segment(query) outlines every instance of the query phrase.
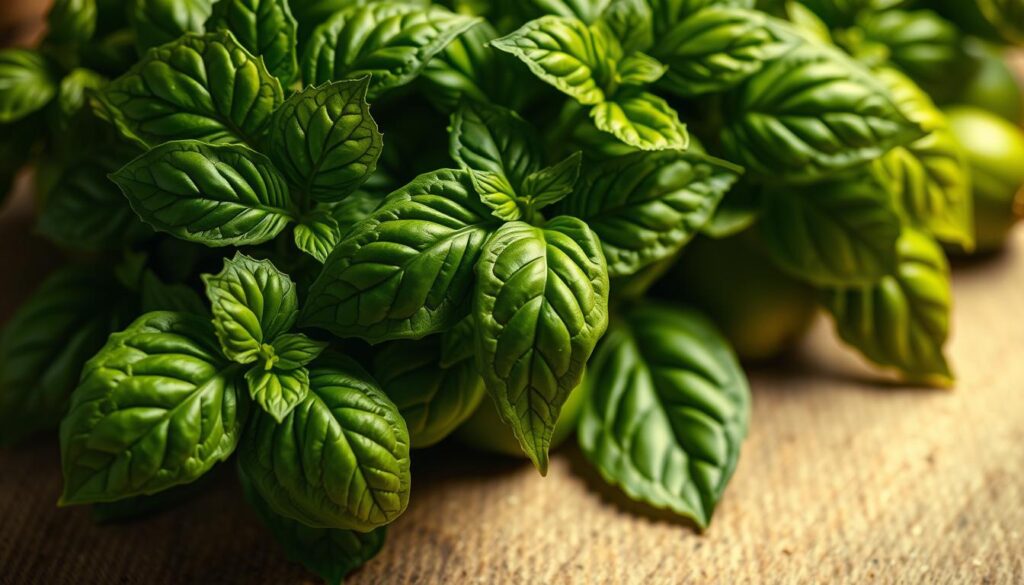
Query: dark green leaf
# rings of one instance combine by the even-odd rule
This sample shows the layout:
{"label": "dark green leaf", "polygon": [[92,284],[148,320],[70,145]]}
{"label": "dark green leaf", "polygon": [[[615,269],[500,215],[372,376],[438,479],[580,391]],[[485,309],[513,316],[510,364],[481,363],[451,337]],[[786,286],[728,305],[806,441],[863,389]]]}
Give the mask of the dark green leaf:
{"label": "dark green leaf", "polygon": [[892,209],[883,187],[868,174],[862,173],[804,187],[783,187],[765,190],[760,228],[767,250],[780,267],[799,278],[820,286],[856,285],[873,283],[896,270],[897,263],[896,244],[901,228],[900,219]]}
{"label": "dark green leaf", "polygon": [[943,83],[948,82],[948,76],[963,56],[961,35],[955,25],[929,10],[904,11],[900,10],[874,11],[863,14],[858,20],[858,27],[862,30],[867,41],[879,44],[886,47],[890,61],[914,79]]}
{"label": "dark green leaf", "polygon": [[395,404],[408,426],[412,448],[424,448],[440,442],[472,415],[484,397],[484,384],[472,360],[472,353],[447,367],[439,365],[443,355],[443,343],[439,336],[433,336],[419,341],[398,341],[387,344],[374,358],[374,372],[383,389]]}
{"label": "dark green leaf", "polygon": [[140,53],[148,49],[177,39],[186,33],[203,33],[204,25],[211,12],[212,0],[132,0],[132,7],[128,12],[130,21],[135,33],[136,42]]}
{"label": "dark green leaf", "polygon": [[101,94],[102,114],[110,118],[127,137],[153,147],[169,140],[192,139],[215,143],[240,142],[256,144],[283,98],[280,82],[269,73],[261,60],[248,53],[229,32],[219,31],[201,35],[191,34],[147,52],[128,72],[111,82]]}
{"label": "dark green leaf", "polygon": [[111,501],[137,495],[146,495],[196,480],[218,462],[227,458],[234,450],[240,436],[244,415],[238,367],[222,359],[211,325],[200,316],[157,311],[144,315],[122,332],[111,335],[106,345],[87,363],[79,385],[72,396],[70,409],[61,426],[62,458],[65,484],[61,505]]}
{"label": "dark green leaf", "polygon": [[242,245],[262,243],[275,237],[295,217],[296,211],[284,179],[266,157],[241,145],[213,145],[195,141],[177,141],[163,144],[147,152],[110,176],[127,196],[132,208],[150,226],[183,239],[211,246]]}
{"label": "dark green leaf", "polygon": [[493,173],[506,177],[512,189],[512,196],[520,188],[526,177],[540,170],[543,162],[543,147],[535,128],[513,111],[497,106],[475,102],[466,102],[452,115],[450,130],[450,150],[452,158],[463,168]]}
{"label": "dark green leaf", "polygon": [[631,154],[591,166],[581,179],[574,194],[562,202],[559,211],[582,219],[598,234],[607,260],[609,273],[615,277],[631,274],[650,264],[673,255],[683,247],[711,217],[719,202],[739,176],[739,169],[722,161],[698,154],[673,151]]}
{"label": "dark green leaf", "polygon": [[315,527],[368,531],[389,523],[399,516],[407,506],[410,487],[409,435],[405,424],[394,405],[366,373],[352,362],[345,366],[335,365],[313,369],[310,374],[310,393],[280,424],[263,412],[254,413],[247,431],[247,439],[240,450],[240,464],[256,489],[276,513]]}
{"label": "dark green leaf", "polygon": [[377,554],[384,544],[386,528],[379,528],[367,533],[351,530],[343,530],[324,528],[315,528],[276,513],[258,493],[241,469],[239,471],[245,497],[261,517],[264,523],[284,550],[289,559],[302,565],[320,577],[329,585],[341,585],[345,576],[363,565]]}
{"label": "dark green leaf", "polygon": [[741,443],[747,432],[750,404],[749,387],[735,356],[725,339],[705,317],[691,310],[644,304],[626,313],[620,321],[615,321],[590,362],[585,382],[591,393],[580,422],[579,439],[583,452],[606,480],[620,487],[628,496],[659,508],[665,508],[695,521],[702,529],[708,525],[736,465]]}
{"label": "dark green leaf", "polygon": [[551,436],[561,408],[570,393],[580,382],[586,362],[607,325],[608,277],[605,260],[597,236],[579,219],[559,215],[540,228],[521,222],[503,224],[488,241],[478,264],[473,313],[477,328],[477,362],[500,416],[512,429],[524,451],[542,474],[546,474]]}
{"label": "dark green leaf", "polygon": [[219,0],[214,3],[211,15],[205,24],[206,30],[226,29],[231,32],[242,46],[253,55],[262,57],[268,70],[286,85],[298,76],[298,67],[296,49],[297,24],[290,10],[288,0]]}
{"label": "dark green leaf", "polygon": [[536,17],[546,15],[553,15],[580,20],[587,23],[595,21],[611,0],[513,0],[518,10],[528,17]]}
{"label": "dark green leaf", "polygon": [[762,68],[765,62],[785,52],[791,46],[769,24],[769,18],[762,12],[734,8],[716,7],[700,11],[677,23],[661,37],[651,50],[651,54],[668,66],[668,72],[659,85],[671,92],[684,97],[722,91],[734,86]]}
{"label": "dark green leaf", "polygon": [[438,6],[423,7],[408,3],[392,2],[380,2],[361,6],[351,6],[337,13],[329,20],[315,30],[303,57],[303,74],[306,82],[317,84],[336,79],[355,78],[371,75],[369,94],[372,99],[386,91],[410,82],[418,76],[432,57],[445,48],[448,43],[479,21],[473,17],[456,14]]}
{"label": "dark green leaf", "polygon": [[225,259],[222,271],[216,275],[204,274],[203,279],[212,308],[214,328],[224,354],[230,359],[240,363],[252,363],[262,358],[268,361],[275,352],[268,347],[278,336],[288,332],[296,321],[298,300],[294,283],[288,276],[280,271],[268,260],[256,260],[237,252],[233,259]]}
{"label": "dark green leaf", "polygon": [[132,317],[133,305],[107,271],[91,267],[70,267],[59,270],[45,281],[5,326],[0,337],[0,443],[13,443],[36,431],[56,428],[67,408],[69,397],[78,381],[83,364],[101,347],[111,332],[124,325]]}
{"label": "dark green leaf", "polygon": [[669,30],[677,24],[704,9],[718,7],[733,7],[751,9],[755,6],[756,0],[647,0],[652,8],[655,38],[659,39],[667,34]]}
{"label": "dark green leaf", "polygon": [[303,310],[302,321],[305,325],[322,327],[339,336],[356,336],[372,342],[402,338],[417,338],[447,329],[467,314],[474,266],[493,223],[489,209],[478,200],[465,171],[441,170],[421,176],[388,197],[380,208],[353,229],[326,261],[323,272],[312,287]]}
{"label": "dark green leaf", "polygon": [[58,130],[65,130],[74,123],[74,119],[87,105],[90,92],[98,90],[106,85],[107,79],[92,70],[81,68],[76,68],[63,77],[60,82],[56,102],[55,117]]}
{"label": "dark green leaf", "polygon": [[382,147],[382,137],[365,101],[369,78],[364,77],[360,79],[326,83],[318,87],[309,87],[291,96],[274,115],[269,143],[269,154],[277,166],[292,184],[317,201],[333,202],[342,200],[364,183],[375,170]]}
{"label": "dark green leaf", "polygon": [[758,175],[776,180],[809,181],[876,159],[894,147],[909,143],[923,135],[923,131],[902,113],[885,87],[861,67],[834,49],[823,45],[805,44],[768,64],[762,70],[746,80],[731,96],[726,107],[727,124],[721,139],[730,158]]}
{"label": "dark green leaf", "polygon": [[761,191],[750,184],[741,182],[727,193],[716,209],[711,219],[701,227],[701,233],[715,239],[726,238],[737,234],[749,228],[758,221],[761,211]]}
{"label": "dark green leaf", "polygon": [[822,298],[826,308],[832,313],[840,337],[876,364],[894,367],[909,381],[945,386],[952,384],[953,375],[943,354],[943,346],[948,337],[951,301],[948,265],[940,247],[926,235],[908,228],[899,239],[899,265],[895,275],[887,276],[875,285],[825,291]]}
{"label": "dark green leaf", "polygon": [[448,368],[464,360],[471,359],[475,354],[475,322],[472,315],[468,315],[451,328],[441,334],[441,354],[438,362],[441,367]]}
{"label": "dark green leaf", "polygon": [[601,15],[599,26],[606,26],[613,36],[618,39],[624,53],[628,54],[634,51],[647,51],[653,43],[653,14],[649,3],[645,0],[612,0]]}
{"label": "dark green leaf", "polygon": [[1006,40],[1019,44],[1024,44],[1024,0],[977,0],[978,4],[987,20],[997,28]]}
{"label": "dark green leaf", "polygon": [[56,0],[51,7],[47,17],[47,32],[46,41],[58,44],[64,44],[85,43],[93,37],[97,22],[97,6],[95,0]]}
{"label": "dark green leaf", "polygon": [[0,123],[8,123],[21,119],[45,106],[56,94],[58,88],[56,79],[45,58],[36,51],[25,49],[2,49],[0,53]]}

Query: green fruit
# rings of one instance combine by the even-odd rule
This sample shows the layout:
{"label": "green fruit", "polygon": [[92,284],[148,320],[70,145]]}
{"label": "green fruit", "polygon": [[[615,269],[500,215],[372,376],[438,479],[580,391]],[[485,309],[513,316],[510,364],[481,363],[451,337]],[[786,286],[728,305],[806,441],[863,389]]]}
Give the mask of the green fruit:
{"label": "green fruit", "polygon": [[946,110],[951,128],[966,152],[970,169],[974,199],[977,252],[988,252],[1001,248],[1009,231],[1020,218],[1021,209],[1024,205],[1024,132],[1000,117],[974,107],[957,107]]}
{"label": "green fruit", "polygon": [[657,294],[662,297],[691,304],[705,312],[719,327],[732,344],[741,359],[747,361],[763,361],[779,356],[801,337],[810,325],[816,310],[814,290],[809,286],[783,273],[759,249],[751,231],[720,240],[698,238],[685,249],[680,261],[659,284]]}
{"label": "green fruit", "polygon": [[[472,416],[455,431],[454,436],[462,443],[478,450],[505,455],[525,458],[526,455],[508,425],[501,420],[492,400],[486,397]],[[550,448],[553,449],[566,441],[575,431],[586,397],[585,384],[582,384],[571,392],[560,413],[553,432]]]}
{"label": "green fruit", "polygon": [[1013,123],[1020,123],[1024,118],[1024,99],[1018,79],[997,49],[979,44],[971,45],[970,52],[975,62],[975,68],[959,96],[954,99],[953,103],[978,107],[1000,116]]}

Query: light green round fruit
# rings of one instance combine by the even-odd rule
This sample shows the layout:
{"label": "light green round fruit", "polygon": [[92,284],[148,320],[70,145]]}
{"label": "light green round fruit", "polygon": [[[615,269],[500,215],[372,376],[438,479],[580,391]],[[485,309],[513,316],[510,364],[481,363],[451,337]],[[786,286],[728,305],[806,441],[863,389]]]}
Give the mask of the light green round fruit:
{"label": "light green round fruit", "polygon": [[[473,415],[456,430],[454,435],[461,443],[478,450],[510,456],[527,458],[509,426],[500,419],[493,400],[486,396]],[[586,398],[585,385],[581,385],[572,391],[562,409],[554,430],[550,448],[553,450],[563,443],[575,432]]]}
{"label": "light green round fruit", "polygon": [[658,285],[657,294],[664,298],[693,305],[707,314],[719,327],[728,339],[741,359],[748,362],[765,361],[781,355],[803,336],[812,321],[816,311],[815,292],[811,287],[783,273],[757,247],[752,233],[748,231],[725,239],[697,238],[686,247],[679,262]]}
{"label": "light green round fruit", "polygon": [[955,107],[946,110],[950,127],[965,151],[971,173],[975,221],[977,252],[991,252],[1002,247],[1010,230],[1019,219],[1024,208],[1024,131],[996,115],[974,107]]}

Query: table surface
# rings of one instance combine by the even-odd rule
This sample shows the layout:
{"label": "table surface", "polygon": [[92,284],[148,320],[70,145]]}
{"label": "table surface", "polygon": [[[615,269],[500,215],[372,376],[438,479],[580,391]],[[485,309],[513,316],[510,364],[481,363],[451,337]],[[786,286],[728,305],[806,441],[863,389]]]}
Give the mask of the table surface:
{"label": "table surface", "polygon": [[[1024,582],[1024,310],[1024,229],[1017,231],[1007,254],[956,266],[954,330],[950,349],[960,382],[954,391],[912,389],[889,384],[837,343],[823,317],[788,362],[750,373],[754,397],[751,431],[734,478],[709,530],[701,536],[686,524],[636,508],[594,477],[574,445],[556,452],[546,479],[524,461],[489,457],[447,445],[414,454],[413,494],[408,511],[392,526],[384,551],[348,581],[352,583],[490,583],[873,582]],[[206,491],[173,510],[131,524],[94,526],[87,509],[56,509],[61,482],[56,441],[0,450],[0,583],[314,583],[301,568],[287,561],[244,503],[228,465]],[[0,320],[27,292],[49,262],[25,261],[45,250],[31,234],[26,198],[18,197],[0,215]]]}

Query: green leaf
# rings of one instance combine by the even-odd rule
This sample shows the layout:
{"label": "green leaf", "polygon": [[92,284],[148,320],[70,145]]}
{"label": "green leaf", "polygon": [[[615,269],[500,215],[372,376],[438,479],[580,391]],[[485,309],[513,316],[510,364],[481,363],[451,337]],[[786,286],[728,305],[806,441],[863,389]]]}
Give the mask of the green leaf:
{"label": "green leaf", "polygon": [[315,341],[303,334],[282,334],[275,339],[272,345],[276,359],[276,366],[281,369],[288,370],[295,369],[307,365],[317,358],[327,347],[327,343]]}
{"label": "green leaf", "polygon": [[646,54],[637,52],[626,57],[620,61],[615,75],[619,83],[629,86],[643,86],[658,81],[668,71],[668,67],[656,59]]}
{"label": "green leaf", "polygon": [[38,52],[27,49],[2,49],[0,53],[0,123],[9,123],[23,118],[45,106],[56,94],[58,88],[56,79],[45,58]]}
{"label": "green leaf", "polygon": [[631,275],[646,266],[676,254],[708,222],[721,199],[739,177],[739,169],[725,162],[695,153],[672,151],[642,152],[616,158],[590,167],[581,179],[574,195],[560,203],[559,212],[583,219],[599,237],[611,276]]}
{"label": "green leaf", "polygon": [[382,137],[365,101],[369,79],[364,77],[360,79],[326,83],[318,87],[309,87],[291,96],[274,114],[269,143],[269,155],[291,184],[318,201],[331,202],[340,201],[361,186],[375,171],[382,147]]}
{"label": "green leaf", "polygon": [[631,92],[617,96],[614,100],[601,103],[595,106],[590,113],[595,125],[599,130],[612,134],[620,141],[641,150],[682,150],[687,148],[689,140],[685,124],[680,122],[678,114],[664,99],[647,92]]}
{"label": "green leaf", "polygon": [[317,210],[302,218],[294,230],[294,240],[297,247],[314,258],[320,263],[324,263],[331,252],[341,239],[342,234],[339,224],[327,210]]}
{"label": "green leaf", "polygon": [[676,24],[705,9],[721,7],[733,7],[751,9],[755,8],[756,0],[647,0],[652,9],[655,38],[659,39],[667,34]]}
{"label": "green leaf", "polygon": [[832,48],[814,44],[805,44],[768,64],[734,91],[725,107],[727,123],[721,138],[728,158],[746,167],[751,173],[776,180],[808,182],[874,160],[893,148],[920,138],[924,132],[903,114],[886,88],[867,71]]}
{"label": "green leaf", "polygon": [[264,365],[256,364],[244,374],[250,395],[255,403],[275,420],[280,423],[293,409],[305,399],[309,392],[309,371],[304,367],[287,370],[275,367],[268,369]]}
{"label": "green leaf", "polygon": [[247,429],[247,439],[238,453],[240,464],[258,492],[276,513],[315,527],[368,531],[393,522],[407,507],[410,488],[409,435],[405,424],[394,405],[366,373],[352,362],[338,360],[338,365],[313,369],[310,374],[310,393],[280,424],[263,412],[255,412]]}
{"label": "green leaf", "polygon": [[605,260],[597,236],[578,218],[560,216],[548,221],[543,229],[521,222],[504,223],[488,241],[477,267],[477,282],[473,305],[473,313],[477,328],[477,362],[500,416],[512,429],[520,444],[542,475],[546,474],[552,432],[562,406],[570,393],[580,382],[585,364],[607,325],[609,284]]}
{"label": "green leaf", "polygon": [[449,368],[462,361],[473,358],[475,354],[475,332],[476,324],[471,313],[455,325],[440,335],[440,357],[437,363],[443,368]]}
{"label": "green leaf", "polygon": [[516,7],[529,17],[536,17],[546,15],[555,15],[568,18],[578,19],[584,22],[592,22],[598,17],[609,3],[609,0],[515,0]]}
{"label": "green leaf", "polygon": [[700,11],[676,24],[660,38],[651,50],[652,55],[668,66],[668,72],[659,86],[671,92],[686,97],[722,91],[733,87],[761,69],[767,61],[780,55],[792,46],[769,25],[769,16],[757,11],[723,7],[715,7]]}
{"label": "green leaf", "polygon": [[297,213],[284,179],[266,157],[241,145],[213,145],[195,141],[177,141],[163,144],[147,152],[110,176],[112,180],[123,190],[134,210],[148,225],[186,240],[209,246],[248,245],[261,243],[276,237]]}
{"label": "green leaf", "polygon": [[522,212],[516,192],[504,174],[486,171],[478,171],[470,169],[467,170],[473,186],[481,201],[492,210],[492,215],[504,221],[513,221],[522,218]]}
{"label": "green leaf", "polygon": [[82,68],[75,68],[63,77],[60,82],[54,110],[57,128],[62,131],[68,129],[75,121],[75,117],[87,106],[90,93],[98,90],[105,86],[108,81],[105,77],[91,70]]}
{"label": "green leaf", "polygon": [[357,191],[341,202],[330,204],[321,204],[320,209],[327,211],[338,224],[340,234],[342,238],[359,222],[366,218],[382,204],[384,198],[378,194],[365,191]]}
{"label": "green leaf", "polygon": [[471,354],[447,367],[438,364],[443,355],[443,343],[438,335],[419,341],[398,341],[387,344],[374,357],[373,370],[383,389],[395,404],[408,426],[412,448],[424,448],[440,442],[471,416],[485,395],[483,382],[474,365]]}
{"label": "green leaf", "polygon": [[766,190],[763,197],[760,230],[769,253],[779,266],[796,277],[820,286],[860,285],[873,283],[896,270],[897,262],[896,244],[901,228],[900,219],[891,208],[883,187],[868,174],[860,173],[804,187],[784,187]]}
{"label": "green leaf", "polygon": [[329,585],[341,585],[345,576],[363,565],[378,554],[384,543],[386,532],[384,527],[365,533],[357,531],[312,527],[278,514],[270,506],[257,492],[240,468],[239,473],[246,499],[259,515],[289,559],[300,564],[323,579]]}
{"label": "green leaf", "polygon": [[79,385],[72,396],[71,407],[61,426],[61,446],[65,485],[60,505],[111,501],[132,496],[152,494],[174,486],[194,481],[233,452],[240,436],[244,417],[240,395],[238,368],[221,358],[210,322],[198,316],[157,311],[142,316],[122,332],[111,335],[105,346],[86,365]]}
{"label": "green leaf", "polygon": [[193,139],[214,143],[241,142],[256,144],[283,98],[280,82],[268,72],[261,59],[251,56],[228,32],[220,31],[200,35],[190,34],[149,51],[127,72],[110,83],[101,94],[102,113],[111,119],[126,136],[149,146],[155,146],[170,140]]}
{"label": "green leaf", "polygon": [[522,194],[526,201],[526,205],[532,210],[539,210],[544,207],[564,199],[573,189],[579,177],[582,160],[582,152],[576,152],[560,162],[530,175],[523,181]]}
{"label": "green leaf", "polygon": [[933,81],[939,83],[948,83],[948,76],[963,56],[961,35],[955,25],[929,10],[903,11],[899,10],[863,12],[857,23],[866,40],[886,47],[891,62],[915,79]]}
{"label": "green leaf", "polygon": [[418,76],[432,57],[445,48],[449,42],[478,22],[477,18],[453,13],[439,6],[422,7],[414,4],[394,2],[378,2],[362,6],[351,6],[337,13],[314,32],[302,59],[304,80],[308,83],[319,84],[330,80],[371,76],[369,94],[372,99],[391,89],[407,84]]}
{"label": "green leaf", "polygon": [[264,346],[272,343],[277,337],[289,331],[295,322],[298,310],[298,300],[295,285],[288,276],[280,271],[268,260],[256,260],[237,252],[233,259],[225,259],[222,271],[215,275],[203,275],[207,295],[212,307],[214,329],[224,354],[230,359],[242,364],[255,362],[261,358],[269,360],[274,354],[273,349]]}
{"label": "green leaf", "polygon": [[511,110],[498,106],[475,102],[466,102],[452,115],[449,133],[450,139],[450,155],[462,168],[502,175],[512,190],[507,194],[514,196],[526,177],[540,170],[543,162],[543,147],[535,128]]}
{"label": "green leaf", "polygon": [[889,189],[900,212],[907,221],[924,229],[942,241],[957,243],[970,250],[974,244],[973,200],[966,156],[942,113],[925,93],[906,77],[892,69],[882,69],[875,74],[891,88],[900,107],[908,117],[929,131],[927,135],[905,146],[894,149],[873,163],[873,168],[880,181]]}
{"label": "green leaf", "polygon": [[269,72],[278,77],[287,86],[298,74],[296,50],[297,24],[290,10],[288,0],[219,0],[214,3],[211,15],[205,25],[207,30],[225,29],[231,32],[242,46],[251,54],[262,58]]}
{"label": "green leaf", "polygon": [[187,33],[204,33],[204,24],[210,15],[213,0],[132,0],[132,7],[128,12],[130,22],[135,33],[136,43],[140,53],[150,48],[173,41]]}
{"label": "green leaf", "polygon": [[51,240],[69,248],[92,250],[114,249],[146,239],[154,232],[139,220],[120,190],[107,176],[137,154],[135,149],[118,146],[103,145],[95,151],[86,153],[83,158],[65,169],[45,199],[37,227],[38,231]]}
{"label": "green leaf", "polygon": [[612,73],[609,64],[619,59],[622,51],[615,38],[576,19],[556,16],[545,16],[527,23],[516,31],[504,37],[491,41],[490,46],[513,55],[522,61],[537,77],[585,105],[599,104],[606,99],[605,88],[612,80]]}
{"label": "green leaf", "polygon": [[839,336],[870,360],[880,365],[896,368],[908,381],[943,386],[952,385],[953,375],[943,354],[943,346],[948,337],[951,301],[948,265],[940,247],[928,235],[906,228],[897,243],[900,259],[896,274],[885,277],[875,285],[824,291],[822,296],[823,304],[833,316]]}
{"label": "green leaf", "polygon": [[143,312],[162,311],[171,311],[182,312],[205,316],[208,312],[204,302],[192,288],[182,284],[170,284],[163,282],[151,269],[142,271],[140,287],[141,307]]}
{"label": "green leaf", "polygon": [[691,310],[644,304],[632,309],[612,325],[589,364],[585,383],[590,389],[590,400],[585,404],[579,429],[579,441],[584,454],[607,481],[621,488],[628,496],[658,508],[668,509],[706,528],[735,468],[750,416],[750,393],[744,374],[729,344],[707,318]]}
{"label": "green leaf", "polygon": [[310,289],[301,320],[304,325],[322,327],[340,337],[355,336],[374,343],[390,339],[415,338],[442,331],[453,325],[467,313],[474,266],[494,223],[489,208],[479,201],[465,171],[441,170],[423,175],[389,196],[378,210],[354,228],[327,259],[322,273]]}
{"label": "green leaf", "polygon": [[653,16],[651,8],[647,0],[612,0],[601,15],[598,26],[605,26],[619,42],[625,55],[636,51],[646,51],[651,47],[654,41],[653,32]]}
{"label": "green leaf", "polygon": [[95,32],[97,21],[97,6],[95,0],[55,0],[47,16],[47,30],[46,41],[55,44],[69,44],[84,43],[90,40]]}
{"label": "green leaf", "polygon": [[119,328],[132,317],[133,305],[107,271],[91,267],[67,267],[57,271],[40,285],[26,303],[21,306],[0,333],[0,444],[14,443],[37,431],[56,428],[67,408],[69,397],[78,382],[83,364],[101,347],[111,332]]}

